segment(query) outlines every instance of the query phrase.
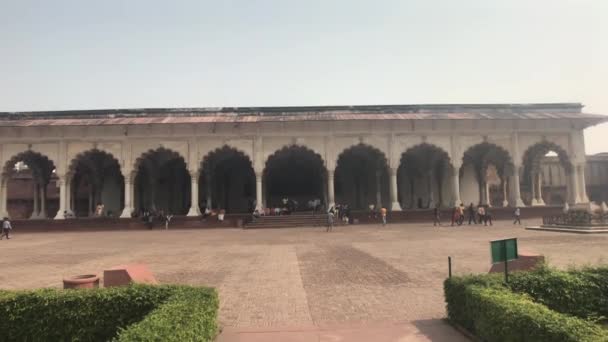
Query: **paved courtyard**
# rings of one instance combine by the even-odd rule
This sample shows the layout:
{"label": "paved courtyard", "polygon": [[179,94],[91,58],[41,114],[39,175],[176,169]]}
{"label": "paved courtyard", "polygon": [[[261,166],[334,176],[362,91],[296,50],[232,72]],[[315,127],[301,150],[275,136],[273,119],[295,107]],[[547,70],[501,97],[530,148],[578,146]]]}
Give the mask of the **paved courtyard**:
{"label": "paved courtyard", "polygon": [[0,241],[1,270],[0,287],[11,289],[21,288],[60,287],[62,276],[96,272],[117,264],[137,262],[147,263],[160,282],[215,286],[219,291],[221,303],[220,324],[228,331],[259,329],[271,331],[280,327],[327,327],[348,324],[381,324],[388,322],[410,322],[431,339],[433,333],[425,333],[425,327],[432,326],[445,316],[442,282],[447,275],[447,255],[452,256],[454,273],[486,272],[489,268],[489,240],[507,237],[518,237],[520,249],[538,252],[545,255],[550,263],[561,267],[602,263],[608,261],[608,234],[591,236],[548,232],[527,231],[508,222],[498,222],[493,227],[473,226],[435,228],[429,224],[397,224],[384,227],[374,225],[339,227],[330,234],[318,228],[244,230],[237,229],[207,230],[174,230],[94,232],[20,233],[16,226],[14,239]]}

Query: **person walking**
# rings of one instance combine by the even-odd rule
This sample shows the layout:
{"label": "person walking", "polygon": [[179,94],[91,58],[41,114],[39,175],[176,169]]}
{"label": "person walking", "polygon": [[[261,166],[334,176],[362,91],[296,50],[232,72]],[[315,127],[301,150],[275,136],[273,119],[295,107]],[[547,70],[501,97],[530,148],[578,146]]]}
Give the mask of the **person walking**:
{"label": "person walking", "polygon": [[464,205],[462,202],[458,208],[458,224],[459,226],[463,224],[464,220]]}
{"label": "person walking", "polygon": [[332,207],[327,213],[327,227],[326,232],[329,232],[333,230],[334,218],[334,208]]}
{"label": "person walking", "polygon": [[441,226],[440,214],[440,210],[439,210],[438,206],[435,206],[433,214],[434,216],[434,226],[438,226],[437,225]]}
{"label": "person walking", "polygon": [[165,230],[168,230],[169,228],[169,224],[173,216],[172,214],[168,214],[164,216],[165,224]]}
{"label": "person walking", "polygon": [[519,207],[516,207],[514,214],[515,219],[513,223],[514,224],[518,223],[517,224],[521,225],[521,222],[520,217],[521,211]]}
{"label": "person walking", "polygon": [[477,221],[475,215],[475,210],[472,202],[470,205],[467,210],[468,216],[468,225],[471,225],[471,221],[472,222],[477,225]]}
{"label": "person walking", "polygon": [[485,208],[480,204],[477,209],[478,221],[480,225],[485,219]]}
{"label": "person walking", "polygon": [[383,207],[380,210],[380,212],[382,220],[382,225],[385,226],[387,222],[387,209]]}
{"label": "person walking", "polygon": [[454,206],[452,210],[451,219],[451,226],[454,226],[455,222],[456,224],[458,220],[458,206]]}
{"label": "person walking", "polygon": [[488,221],[491,227],[492,225],[492,215],[489,206],[486,209],[485,207],[484,216],[484,226],[487,226]]}
{"label": "person walking", "polygon": [[3,219],[2,226],[2,234],[0,234],[0,239],[1,241],[3,237],[6,236],[7,240],[10,239],[10,232],[12,229],[12,227],[8,217],[4,217]]}

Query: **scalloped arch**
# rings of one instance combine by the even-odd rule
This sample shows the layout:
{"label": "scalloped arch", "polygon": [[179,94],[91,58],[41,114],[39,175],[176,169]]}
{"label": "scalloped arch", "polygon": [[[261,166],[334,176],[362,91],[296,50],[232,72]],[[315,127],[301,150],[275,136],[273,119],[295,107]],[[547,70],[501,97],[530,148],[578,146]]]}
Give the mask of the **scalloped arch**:
{"label": "scalloped arch", "polygon": [[10,175],[13,171],[15,164],[23,160],[27,164],[28,158],[31,162],[35,158],[40,158],[43,162],[50,163],[51,167],[51,171],[56,168],[55,162],[42,153],[29,150],[13,155],[4,165],[2,171],[3,175]]}
{"label": "scalloped arch", "polygon": [[224,144],[224,145],[208,152],[201,160],[199,164],[199,172],[205,171],[205,166],[209,161],[222,153],[235,153],[238,157],[242,158],[248,162],[253,170],[253,161],[251,157],[244,151],[228,144]]}
{"label": "scalloped arch", "polygon": [[340,161],[349,153],[358,150],[356,149],[362,150],[366,150],[380,157],[380,161],[384,166],[388,167],[388,159],[385,153],[375,146],[365,143],[358,143],[358,144],[347,146],[349,147],[344,148],[341,152],[336,155],[336,162],[335,160],[336,169],[340,165]]}
{"label": "scalloped arch", "polygon": [[88,156],[97,154],[103,156],[104,158],[108,158],[114,162],[118,167],[122,174],[121,162],[111,153],[104,150],[96,149],[98,148],[94,148],[78,153],[70,162],[68,168],[68,173],[74,174],[76,168],[82,159]]}
{"label": "scalloped arch", "polygon": [[307,153],[311,153],[320,160],[323,167],[327,167],[325,161],[322,155],[313,149],[305,145],[299,144],[288,144],[290,145],[285,145],[271,153],[264,159],[264,170],[266,170],[269,162],[270,161],[278,156],[282,153],[287,152],[290,150],[301,151]]}
{"label": "scalloped arch", "polygon": [[437,145],[427,142],[423,142],[409,147],[401,153],[399,161],[400,166],[404,157],[408,154],[425,149],[430,149],[431,151],[439,153],[440,155],[448,161],[448,164],[452,165],[452,161],[450,157],[450,154],[441,147]]}
{"label": "scalloped arch", "polygon": [[162,147],[157,147],[159,148],[150,149],[142,153],[139,157],[134,160],[133,167],[134,172],[138,172],[139,168],[141,165],[142,161],[153,155],[157,153],[161,153],[165,152],[176,158],[181,159],[186,165],[187,170],[188,168],[188,163],[186,158],[178,152],[174,150],[168,148]]}

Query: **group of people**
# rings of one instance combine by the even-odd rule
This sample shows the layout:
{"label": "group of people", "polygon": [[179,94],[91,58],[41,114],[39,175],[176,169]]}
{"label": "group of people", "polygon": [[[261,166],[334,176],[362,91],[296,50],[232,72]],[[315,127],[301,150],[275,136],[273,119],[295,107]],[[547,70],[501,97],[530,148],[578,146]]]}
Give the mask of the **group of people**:
{"label": "group of people", "polygon": [[[493,225],[493,217],[489,205],[478,205],[476,208],[472,202],[466,210],[469,225],[474,224],[484,224],[484,226]],[[465,208],[462,202],[459,206],[455,206],[452,210],[451,221],[451,226],[457,225],[459,226],[463,224],[465,220]],[[433,210],[434,220],[434,226],[441,225],[441,212],[437,205]],[[520,208],[518,206],[515,210],[514,215],[515,219],[513,224],[521,224],[520,216],[521,212]]]}
{"label": "group of people", "polygon": [[162,210],[156,211],[149,211],[145,209],[142,209],[140,217],[149,229],[153,229],[155,222],[160,222],[164,223],[165,229],[169,229],[169,224],[174,215],[166,213]]}

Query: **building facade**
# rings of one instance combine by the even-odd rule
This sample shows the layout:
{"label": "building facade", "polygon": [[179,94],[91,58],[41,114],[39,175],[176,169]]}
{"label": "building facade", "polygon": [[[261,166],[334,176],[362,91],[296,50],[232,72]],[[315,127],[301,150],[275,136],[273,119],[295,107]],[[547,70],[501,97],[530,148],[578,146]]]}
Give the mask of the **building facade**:
{"label": "building facade", "polygon": [[[0,113],[0,161],[3,166],[0,190],[0,211],[3,216],[63,219],[66,212],[80,216],[92,216],[102,203],[103,215],[130,217],[144,210],[161,210],[179,215],[198,216],[205,207],[240,213],[280,206],[287,197],[301,210],[316,199],[327,207],[337,203],[348,204],[355,209],[366,209],[371,203],[394,211],[438,206],[449,207],[457,203],[479,203],[498,206],[546,205],[546,182],[557,172],[562,172],[563,198],[571,204],[589,202],[586,185],[587,168],[583,134],[584,128],[606,121],[604,116],[582,113],[582,104],[560,104],[347,106],[313,107],[147,109]],[[11,209],[9,194],[18,193],[25,173],[31,178],[31,211]],[[543,161],[550,151],[556,155],[550,177]],[[51,205],[49,195],[56,191],[59,203]]]}

